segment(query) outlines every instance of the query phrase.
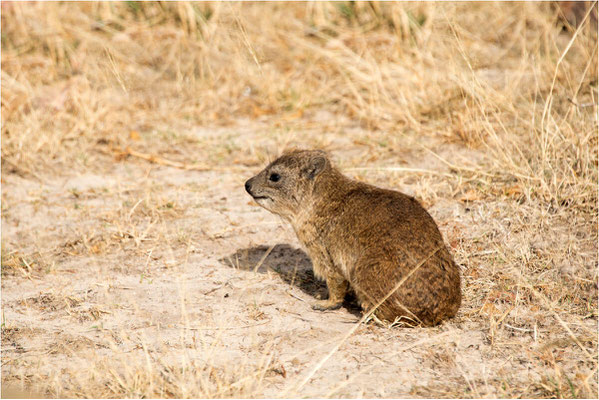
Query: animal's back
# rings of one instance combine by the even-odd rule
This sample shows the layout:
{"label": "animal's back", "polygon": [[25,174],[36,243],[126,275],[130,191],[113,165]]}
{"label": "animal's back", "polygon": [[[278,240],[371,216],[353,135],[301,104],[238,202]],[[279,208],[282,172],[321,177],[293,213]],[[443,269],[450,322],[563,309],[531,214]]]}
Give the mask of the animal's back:
{"label": "animal's back", "polygon": [[[400,281],[405,280],[390,297],[379,308],[378,315],[385,319],[392,320],[398,316],[404,316],[427,325],[433,325],[444,319],[455,315],[461,302],[460,279],[458,268],[451,258],[436,224],[427,211],[413,198],[396,191],[388,190],[352,181],[341,206],[329,214],[337,227],[336,232],[331,232],[337,243],[331,245],[353,253],[350,257],[343,256],[355,263],[347,278],[365,308],[375,305],[387,295]],[[344,238],[348,243],[339,243],[340,238]],[[344,233],[350,226],[351,234]]]}

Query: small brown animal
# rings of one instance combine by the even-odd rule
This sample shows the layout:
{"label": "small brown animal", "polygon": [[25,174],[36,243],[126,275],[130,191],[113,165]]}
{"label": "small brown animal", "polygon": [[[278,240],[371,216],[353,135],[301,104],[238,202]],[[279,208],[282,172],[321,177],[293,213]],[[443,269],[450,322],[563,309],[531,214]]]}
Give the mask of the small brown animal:
{"label": "small brown animal", "polygon": [[309,151],[296,150],[283,155],[245,183],[245,189],[259,205],[290,222],[298,237],[305,247],[312,261],[315,275],[326,280],[329,293],[328,300],[318,301],[312,308],[320,310],[336,309],[340,307],[349,288],[353,289],[362,308],[366,312],[381,302],[375,313],[379,318],[391,321],[399,318],[409,324],[434,325],[455,315],[461,303],[460,276],[459,271],[444,243],[437,226],[425,209],[413,198],[396,191],[382,189],[347,178],[332,166],[325,152],[317,150]]}

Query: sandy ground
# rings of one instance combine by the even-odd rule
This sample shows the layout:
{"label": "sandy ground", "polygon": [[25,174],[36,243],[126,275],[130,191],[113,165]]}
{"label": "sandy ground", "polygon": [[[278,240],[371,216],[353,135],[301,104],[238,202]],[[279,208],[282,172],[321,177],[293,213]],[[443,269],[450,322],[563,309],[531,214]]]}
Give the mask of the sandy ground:
{"label": "sandy ground", "polygon": [[[559,349],[560,366],[573,374],[593,374],[582,353],[564,329],[554,337],[556,320],[546,315],[540,320],[531,309],[518,309],[508,328],[500,322],[509,302],[495,302],[496,317],[488,318],[493,309],[475,302],[469,284],[476,276],[493,274],[496,267],[477,263],[473,251],[467,259],[459,249],[478,240],[489,229],[506,240],[522,241],[501,222],[503,202],[463,202],[464,194],[443,183],[443,174],[454,173],[442,160],[421,149],[423,145],[442,156],[463,157],[475,165],[483,153],[412,136],[403,138],[406,150],[377,159],[377,165],[429,170],[442,175],[384,171],[361,171],[354,167],[376,167],[354,161],[367,159],[368,147],[348,144],[351,136],[323,135],[334,161],[349,175],[388,187],[392,176],[398,177],[396,189],[418,196],[436,220],[464,275],[464,303],[457,317],[435,328],[389,328],[372,322],[362,326],[333,351],[361,315],[350,298],[340,310],[325,312],[311,310],[311,302],[327,293],[324,284],[313,279],[310,261],[288,225],[253,203],[243,188],[244,181],[264,166],[260,160],[233,159],[211,171],[182,170],[131,158],[122,161],[107,156],[102,170],[35,177],[3,172],[2,191],[3,265],[13,258],[21,267],[2,272],[2,386],[28,387],[50,396],[103,394],[89,385],[90,380],[130,397],[140,396],[139,371],[155,371],[189,382],[177,395],[213,396],[294,397],[499,397],[517,392],[544,395],[550,363],[540,369],[538,355],[548,347]],[[261,126],[197,133],[209,142],[225,134],[235,146],[274,146],[277,138],[263,134]],[[573,328],[584,346],[597,340],[581,333],[596,330],[596,316]],[[594,269],[592,246],[582,258]],[[437,183],[434,194],[427,195],[426,185],[433,178]],[[495,228],[491,229],[487,218],[495,210]],[[486,255],[495,250],[483,245],[477,251]]]}

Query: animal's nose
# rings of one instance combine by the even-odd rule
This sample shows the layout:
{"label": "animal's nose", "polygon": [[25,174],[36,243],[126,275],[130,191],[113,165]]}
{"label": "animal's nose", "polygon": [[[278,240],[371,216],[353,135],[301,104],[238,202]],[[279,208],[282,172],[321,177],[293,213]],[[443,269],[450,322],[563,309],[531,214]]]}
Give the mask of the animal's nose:
{"label": "animal's nose", "polygon": [[249,194],[253,194],[251,192],[251,187],[250,180],[249,180],[245,182],[245,189]]}

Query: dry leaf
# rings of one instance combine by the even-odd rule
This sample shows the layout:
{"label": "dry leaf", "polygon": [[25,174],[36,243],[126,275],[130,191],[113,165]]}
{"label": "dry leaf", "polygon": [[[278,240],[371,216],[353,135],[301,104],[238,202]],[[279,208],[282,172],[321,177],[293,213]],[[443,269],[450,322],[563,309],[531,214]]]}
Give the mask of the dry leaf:
{"label": "dry leaf", "polygon": [[508,196],[513,197],[517,197],[521,195],[522,195],[523,192],[521,187],[518,185],[513,185],[505,190],[505,194]]}
{"label": "dry leaf", "polygon": [[297,119],[302,117],[303,115],[303,110],[299,109],[297,111],[291,114],[286,114],[282,119],[286,121],[289,121]]}
{"label": "dry leaf", "polygon": [[482,197],[481,197],[479,192],[475,191],[474,189],[470,189],[459,198],[459,201],[464,202],[470,202],[478,200],[482,200]]}
{"label": "dry leaf", "polygon": [[495,314],[499,313],[499,311],[496,306],[492,303],[485,303],[479,312],[484,313],[490,316]]}

